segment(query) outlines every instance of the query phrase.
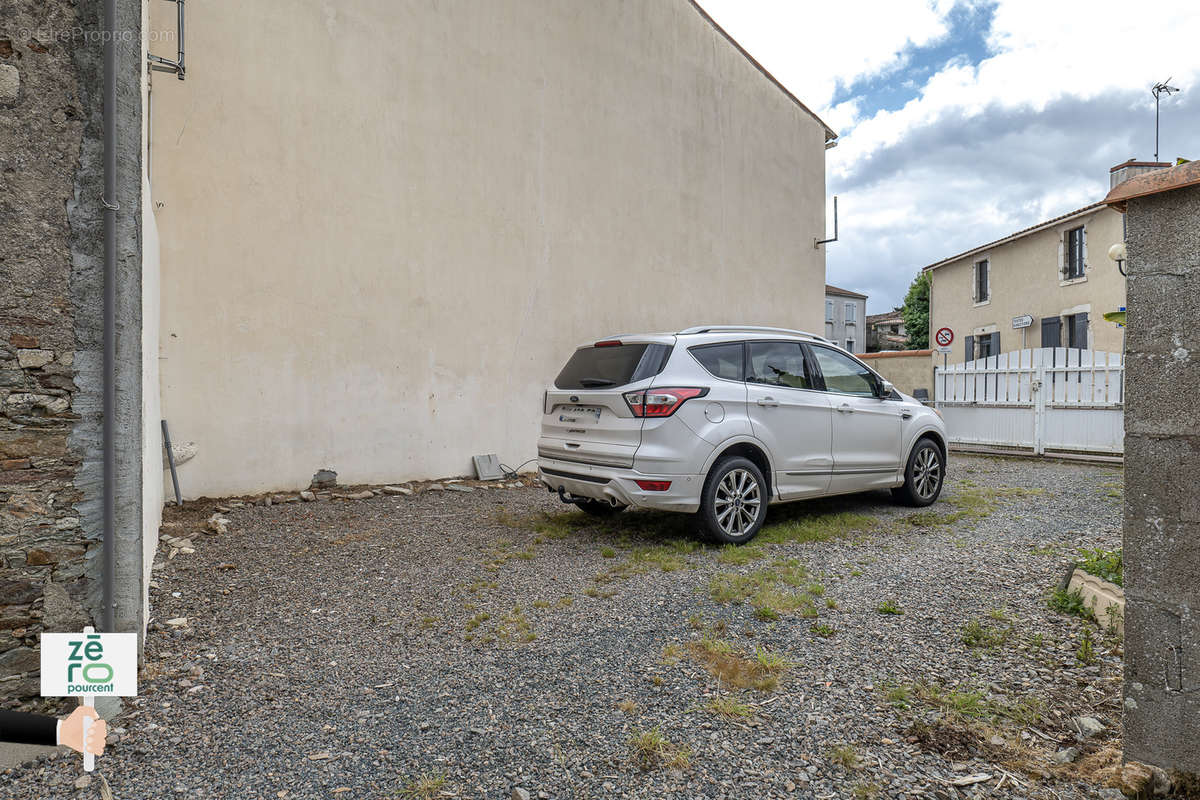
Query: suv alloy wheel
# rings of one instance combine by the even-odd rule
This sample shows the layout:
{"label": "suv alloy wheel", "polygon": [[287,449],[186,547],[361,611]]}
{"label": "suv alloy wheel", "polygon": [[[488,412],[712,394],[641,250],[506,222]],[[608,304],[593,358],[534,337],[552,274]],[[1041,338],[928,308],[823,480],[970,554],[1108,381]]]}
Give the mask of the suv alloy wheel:
{"label": "suv alloy wheel", "polygon": [[740,457],[724,458],[716,464],[707,478],[701,500],[699,515],[706,533],[715,541],[723,543],[744,543],[755,536],[765,520],[767,504],[769,500],[766,482],[759,468],[750,460]]}
{"label": "suv alloy wheel", "polygon": [[935,502],[941,491],[945,469],[944,460],[941,449],[930,439],[926,438],[917,442],[910,455],[905,473],[905,482],[902,486],[892,490],[894,496],[909,505],[918,507],[927,506]]}

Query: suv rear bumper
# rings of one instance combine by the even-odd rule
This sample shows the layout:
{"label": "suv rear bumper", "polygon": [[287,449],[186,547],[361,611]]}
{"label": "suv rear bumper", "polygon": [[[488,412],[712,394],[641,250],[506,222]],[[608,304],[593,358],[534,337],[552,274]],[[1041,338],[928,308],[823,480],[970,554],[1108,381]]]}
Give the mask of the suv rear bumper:
{"label": "suv rear bumper", "polygon": [[[703,483],[703,475],[660,475],[643,473],[632,469],[590,464],[540,457],[538,461],[539,477],[546,486],[555,491],[561,490],[574,496],[642,508],[691,513],[698,510]],[[645,491],[637,485],[636,480],[671,481],[670,489],[664,491]]]}

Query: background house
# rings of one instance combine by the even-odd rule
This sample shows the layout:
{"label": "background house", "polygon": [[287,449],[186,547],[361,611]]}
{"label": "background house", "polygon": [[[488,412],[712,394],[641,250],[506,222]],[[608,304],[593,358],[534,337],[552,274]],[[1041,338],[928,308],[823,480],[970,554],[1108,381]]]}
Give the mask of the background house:
{"label": "background house", "polygon": [[[949,326],[956,334],[950,364],[1024,348],[1067,347],[1120,353],[1124,330],[1103,320],[1102,314],[1125,307],[1126,280],[1107,256],[1108,247],[1125,239],[1121,214],[1097,202],[924,267],[931,275],[930,331]],[[1142,172],[1170,165],[1129,162],[1112,168],[1111,186]],[[1017,327],[1024,316],[1033,318],[1026,327]]]}
{"label": "background house", "polygon": [[866,317],[867,342],[866,347],[866,352],[873,352],[903,350],[907,345],[908,340],[902,315],[899,309]]}
{"label": "background house", "polygon": [[865,314],[867,295],[825,284],[825,337],[844,347],[851,352],[858,352],[865,347]]}

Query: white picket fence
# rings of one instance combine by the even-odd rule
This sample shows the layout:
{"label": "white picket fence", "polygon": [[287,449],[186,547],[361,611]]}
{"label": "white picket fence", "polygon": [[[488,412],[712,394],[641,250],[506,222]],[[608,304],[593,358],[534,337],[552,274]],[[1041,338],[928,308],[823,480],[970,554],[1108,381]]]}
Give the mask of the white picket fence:
{"label": "white picket fence", "polygon": [[944,368],[935,368],[935,405],[943,414],[951,443],[1028,450],[1039,455],[1055,451],[1123,455],[1124,360],[1121,354],[1066,348],[1037,348],[1010,352]]}

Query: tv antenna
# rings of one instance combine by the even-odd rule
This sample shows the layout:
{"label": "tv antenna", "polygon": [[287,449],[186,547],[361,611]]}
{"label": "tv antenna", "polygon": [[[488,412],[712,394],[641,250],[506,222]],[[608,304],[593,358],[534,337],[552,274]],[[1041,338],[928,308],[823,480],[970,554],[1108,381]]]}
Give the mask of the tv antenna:
{"label": "tv antenna", "polygon": [[1156,102],[1155,139],[1155,148],[1154,161],[1159,162],[1159,100],[1161,95],[1165,94],[1168,96],[1181,90],[1168,84],[1172,78],[1168,78],[1166,81],[1160,82],[1154,85],[1151,90]]}

